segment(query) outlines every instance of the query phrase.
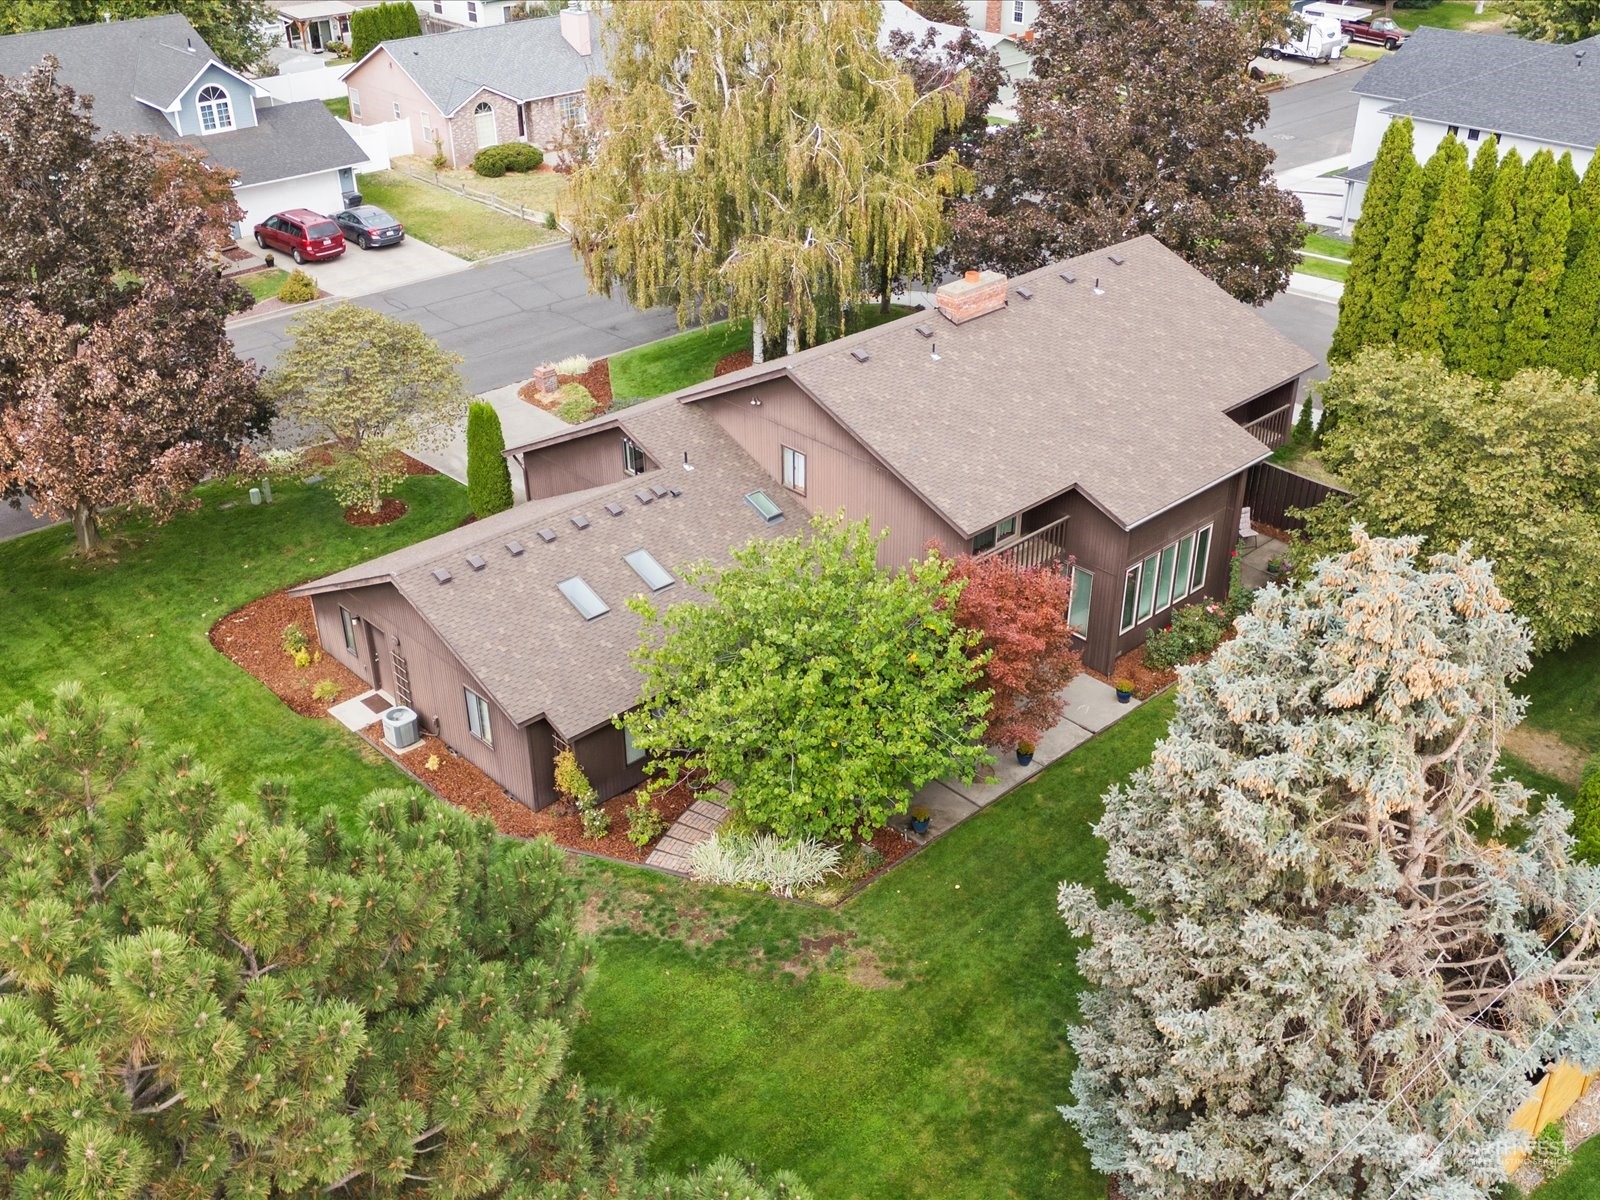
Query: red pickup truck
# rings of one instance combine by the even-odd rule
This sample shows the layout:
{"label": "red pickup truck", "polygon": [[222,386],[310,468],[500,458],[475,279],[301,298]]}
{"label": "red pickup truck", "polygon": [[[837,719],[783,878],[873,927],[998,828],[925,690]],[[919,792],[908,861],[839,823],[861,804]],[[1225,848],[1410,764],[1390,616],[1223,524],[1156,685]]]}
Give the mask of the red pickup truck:
{"label": "red pickup truck", "polygon": [[1382,16],[1376,16],[1363,20],[1345,20],[1341,22],[1342,32],[1354,41],[1380,45],[1389,50],[1397,50],[1405,41],[1408,35],[1393,19]]}

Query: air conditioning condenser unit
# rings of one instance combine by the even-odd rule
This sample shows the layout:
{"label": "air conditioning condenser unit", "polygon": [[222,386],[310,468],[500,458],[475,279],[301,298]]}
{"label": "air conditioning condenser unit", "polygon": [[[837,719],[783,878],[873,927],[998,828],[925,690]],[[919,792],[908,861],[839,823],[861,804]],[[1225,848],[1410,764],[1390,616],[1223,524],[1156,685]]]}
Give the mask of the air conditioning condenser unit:
{"label": "air conditioning condenser unit", "polygon": [[418,716],[410,707],[396,706],[385,711],[382,717],[383,734],[385,742],[393,749],[404,750],[417,743],[419,739]]}

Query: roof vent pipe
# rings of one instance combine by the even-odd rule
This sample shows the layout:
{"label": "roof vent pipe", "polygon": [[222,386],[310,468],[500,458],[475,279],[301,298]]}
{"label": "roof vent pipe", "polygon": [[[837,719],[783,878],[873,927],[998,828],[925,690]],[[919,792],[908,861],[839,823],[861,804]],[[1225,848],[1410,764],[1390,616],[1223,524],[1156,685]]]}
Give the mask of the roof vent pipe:
{"label": "roof vent pipe", "polygon": [[930,357],[931,361],[941,361],[941,357],[937,351],[937,341],[930,343]]}
{"label": "roof vent pipe", "polygon": [[1093,293],[1096,296],[1101,296],[1106,294],[1101,286],[1099,277],[1096,277],[1094,282]]}
{"label": "roof vent pipe", "polygon": [[1583,49],[1579,49],[1574,52],[1578,68],[1581,69],[1587,51]]}
{"label": "roof vent pipe", "polygon": [[683,470],[692,472],[696,468],[689,462],[689,454],[686,449],[683,453]]}

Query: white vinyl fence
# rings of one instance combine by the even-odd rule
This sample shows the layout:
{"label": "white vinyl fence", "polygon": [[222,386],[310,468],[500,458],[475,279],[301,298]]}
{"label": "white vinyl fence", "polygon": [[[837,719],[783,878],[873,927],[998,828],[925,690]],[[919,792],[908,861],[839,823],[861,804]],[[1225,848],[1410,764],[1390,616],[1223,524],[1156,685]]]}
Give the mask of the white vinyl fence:
{"label": "white vinyl fence", "polygon": [[392,156],[412,154],[413,150],[411,129],[408,121],[402,119],[373,124],[357,124],[340,119],[340,124],[367,156],[367,163],[356,168],[358,173],[388,170]]}
{"label": "white vinyl fence", "polygon": [[254,83],[269,94],[275,103],[288,103],[309,100],[324,100],[348,95],[346,84],[339,78],[344,68],[329,68],[318,65],[306,70],[295,71],[291,62],[283,66],[279,75],[254,79]]}

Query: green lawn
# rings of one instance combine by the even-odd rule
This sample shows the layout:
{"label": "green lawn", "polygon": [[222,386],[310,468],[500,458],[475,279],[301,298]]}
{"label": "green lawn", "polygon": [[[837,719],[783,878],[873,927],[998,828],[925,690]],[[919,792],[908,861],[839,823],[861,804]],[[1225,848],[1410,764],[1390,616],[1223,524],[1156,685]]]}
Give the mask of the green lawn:
{"label": "green lawn", "polygon": [[274,268],[269,270],[257,272],[239,277],[236,282],[250,292],[253,298],[258,301],[276,296],[282,284],[288,277],[288,271]]}
{"label": "green lawn", "polygon": [[378,172],[358,177],[358,187],[365,201],[387,210],[405,226],[407,234],[460,257],[475,260],[535,247],[560,238],[559,232],[494,209],[428,183],[394,172]]}
{"label": "green lawn", "polygon": [[350,107],[348,95],[324,100],[324,104],[336,117],[346,120],[350,120]]}
{"label": "green lawn", "polygon": [[1318,254],[1342,259],[1348,261],[1351,254],[1351,241],[1312,230],[1307,232],[1302,246],[1305,250]]}
{"label": "green lawn", "polygon": [[[716,364],[726,356],[750,348],[752,337],[750,322],[718,322],[610,356],[610,383],[615,398],[630,401],[662,395],[712,378]],[[911,307],[895,305],[885,314],[875,305],[864,305],[853,310],[847,322],[847,332],[858,332],[915,311]],[[819,328],[819,335],[827,341],[827,331]]]}
{"label": "green lawn", "polygon": [[1517,686],[1517,690],[1530,699],[1526,719],[1528,725],[1557,735],[1570,744],[1591,754],[1600,753],[1600,664],[1600,634],[1576,642],[1566,650],[1554,650],[1537,659],[1531,672]]}
{"label": "green lawn", "polygon": [[426,160],[413,156],[408,156],[396,161],[412,170],[434,176],[451,187],[464,187],[491,195],[505,203],[547,213],[555,211],[566,189],[567,177],[553,170],[543,169],[530,172],[509,173],[497,178],[483,178],[470,169],[436,169]]}
{"label": "green lawn", "polygon": [[1572,1165],[1564,1174],[1540,1187],[1531,1194],[1530,1200],[1593,1200],[1600,1192],[1600,1137],[1593,1137],[1575,1149]]}
{"label": "green lawn", "polygon": [[1348,275],[1348,264],[1344,262],[1332,262],[1316,258],[1302,257],[1296,266],[1296,272],[1321,278],[1343,282]]}
{"label": "green lawn", "polygon": [[1481,15],[1476,13],[1476,0],[1443,0],[1438,4],[1422,9],[1396,9],[1393,14],[1395,21],[1405,29],[1413,30],[1423,25],[1459,30],[1473,29],[1485,32],[1505,25],[1506,18],[1498,3],[1489,2]]}
{"label": "green lawn", "polygon": [[244,788],[261,775],[287,776],[307,803],[350,802],[377,786],[395,786],[402,778],[373,754],[363,756],[350,736],[330,722],[302,719],[208,644],[207,631],[220,616],[265,593],[335,570],[454,527],[466,512],[465,490],[444,476],[411,477],[398,491],[412,510],[390,526],[360,530],[343,522],[340,506],[324,488],[280,485],[274,505],[253,507],[243,487],[215,484],[199,489],[203,508],[158,529],[135,525],[117,539],[117,560],[87,565],[71,557],[71,526],[51,528],[0,544],[0,612],[5,612],[5,667],[0,672],[0,713],[27,699],[42,699],[59,680],[77,679],[143,707],[149,730],[162,744],[192,744],[230,786]]}
{"label": "green lawn", "polygon": [[[834,913],[696,887],[636,870],[591,862],[583,869],[605,923],[588,1007],[592,1016],[576,1037],[576,1064],[593,1082],[656,1099],[663,1112],[654,1158],[672,1168],[727,1152],[798,1172],[820,1197],[1101,1200],[1105,1186],[1055,1106],[1070,1099],[1070,1057],[1063,1037],[1078,979],[1072,942],[1054,907],[1062,879],[1102,885],[1101,846],[1087,831],[1099,814],[1101,793],[1145,760],[1173,711],[1170,695],[1147,704],[1020,790],[956,829]],[[790,971],[807,958],[801,939],[849,938],[803,979]],[[893,980],[872,975],[873,959]]]}

